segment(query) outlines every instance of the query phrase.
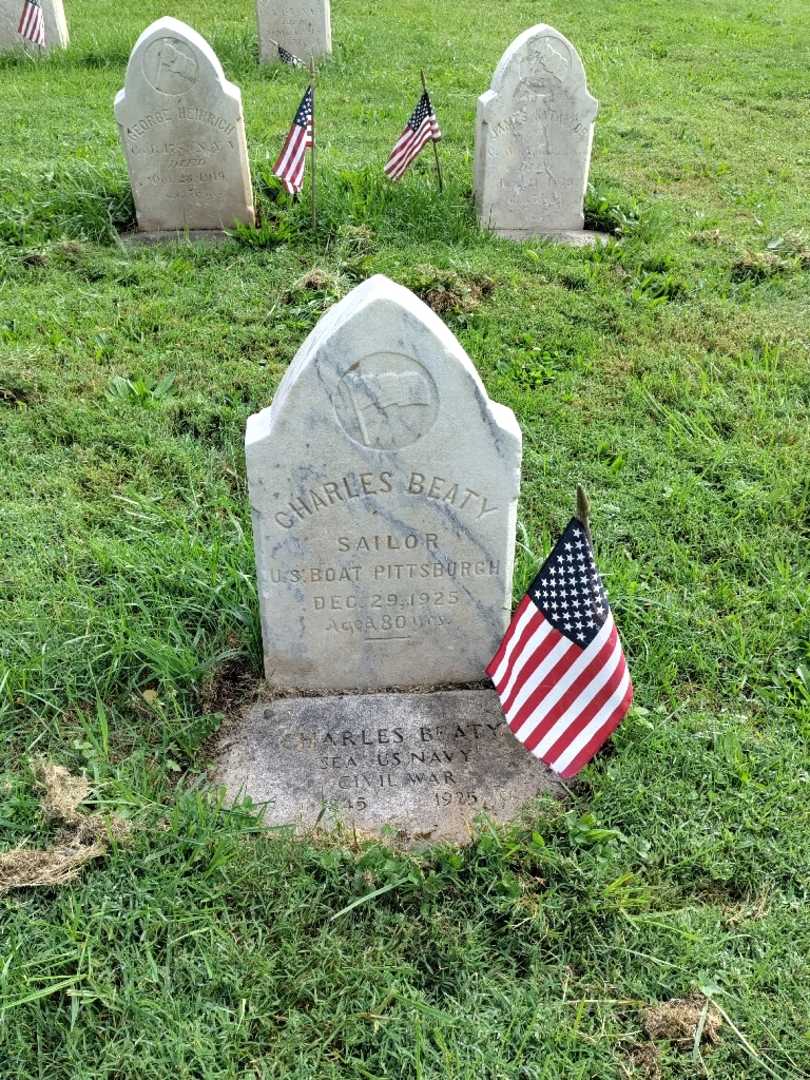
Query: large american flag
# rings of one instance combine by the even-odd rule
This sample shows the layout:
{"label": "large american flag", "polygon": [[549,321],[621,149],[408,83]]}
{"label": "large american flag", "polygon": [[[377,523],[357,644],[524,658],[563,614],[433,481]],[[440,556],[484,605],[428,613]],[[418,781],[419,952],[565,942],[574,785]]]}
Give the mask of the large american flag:
{"label": "large american flag", "polygon": [[398,181],[404,174],[428,141],[439,141],[442,136],[427,90],[425,90],[392,151],[384,168],[385,174],[393,181]]}
{"label": "large american flag", "polygon": [[573,517],[519,605],[498,650],[486,670],[499,695],[506,720],[515,736],[532,753],[564,777],[573,776],[594,756],[628,711],[633,697],[633,687],[608,601],[596,566],[588,533],[579,520]]}
{"label": "large american flag", "polygon": [[46,45],[44,18],[43,11],[40,0],[25,0],[18,27],[18,32],[24,39],[42,47]]}
{"label": "large american flag", "polygon": [[273,172],[283,183],[288,192],[296,195],[302,191],[306,157],[306,151],[314,145],[313,90],[309,85],[299,106],[281,152],[273,168]]}

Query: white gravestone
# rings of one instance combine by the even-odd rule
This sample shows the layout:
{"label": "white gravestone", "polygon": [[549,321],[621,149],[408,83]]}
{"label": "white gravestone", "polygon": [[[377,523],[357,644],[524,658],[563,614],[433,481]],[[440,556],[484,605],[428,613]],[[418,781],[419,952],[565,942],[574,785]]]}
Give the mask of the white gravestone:
{"label": "white gravestone", "polygon": [[443,322],[411,292],[378,275],[358,287],[327,313],[304,342],[283,379],[271,406],[247,420],[246,449],[267,680],[274,686],[302,689],[369,689],[456,684],[481,679],[509,620],[521,450],[521,433],[511,410],[490,400],[472,362]]}
{"label": "white gravestone", "polygon": [[279,60],[277,43],[302,60],[315,59],[332,54],[330,0],[257,0],[257,18],[260,54],[262,62],[274,62]]}
{"label": "white gravestone", "polygon": [[[24,40],[18,32],[18,28],[24,0],[0,0],[0,53],[19,47],[25,47],[29,52],[38,53],[41,48]],[[45,51],[57,48],[66,48],[69,43],[69,34],[62,0],[40,0],[43,12],[45,35]]]}
{"label": "white gravestone", "polygon": [[583,64],[573,45],[551,26],[540,24],[524,32],[508,47],[496,69],[490,89],[478,98],[475,162],[475,199],[480,226],[508,238],[519,240],[548,234],[572,243],[585,242],[583,204],[587,184],[597,102],[588,92]]}
{"label": "white gravestone", "polygon": [[221,64],[208,43],[191,27],[168,16],[151,24],[138,39],[130,56],[124,87],[115,98],[115,112],[126,157],[140,232],[156,232],[174,230],[221,230],[239,223],[254,225],[254,212],[240,89],[225,78]]}

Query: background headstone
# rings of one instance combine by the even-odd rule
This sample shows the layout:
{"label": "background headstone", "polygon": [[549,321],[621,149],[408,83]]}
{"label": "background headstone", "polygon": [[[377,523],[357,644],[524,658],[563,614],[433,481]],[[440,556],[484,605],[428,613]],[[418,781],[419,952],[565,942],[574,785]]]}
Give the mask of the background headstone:
{"label": "background headstone", "polygon": [[470,359],[442,321],[412,293],[379,275],[360,285],[326,314],[306,340],[285,375],[271,406],[247,421],[246,447],[267,680],[274,686],[304,689],[359,689],[424,686],[478,681],[503,635],[510,611],[521,444],[520,431],[512,411],[490,400]]}
{"label": "background headstone", "polygon": [[215,230],[233,227],[237,222],[254,225],[254,212],[240,90],[226,79],[220,62],[207,42],[193,28],[168,16],[155,22],[140,35],[130,56],[124,87],[115,98],[115,111],[129,171],[140,231],[185,230]]}
{"label": "background headstone", "polygon": [[480,225],[510,239],[583,230],[583,202],[587,183],[597,102],[588,92],[583,64],[572,44],[555,29],[542,23],[522,33],[507,49],[494,73],[491,88],[478,99],[476,134],[475,197]]}
{"label": "background headstone", "polygon": [[302,60],[331,55],[332,50],[330,0],[257,0],[257,17],[260,57],[263,62],[276,62],[279,58],[276,42]]}
{"label": "background headstone", "polygon": [[[23,40],[18,30],[24,0],[0,0],[0,51],[4,52],[19,47],[24,47],[30,52],[35,54],[41,51],[39,47]],[[43,11],[46,43],[44,49],[66,48],[69,43],[69,34],[62,0],[41,0]]]}

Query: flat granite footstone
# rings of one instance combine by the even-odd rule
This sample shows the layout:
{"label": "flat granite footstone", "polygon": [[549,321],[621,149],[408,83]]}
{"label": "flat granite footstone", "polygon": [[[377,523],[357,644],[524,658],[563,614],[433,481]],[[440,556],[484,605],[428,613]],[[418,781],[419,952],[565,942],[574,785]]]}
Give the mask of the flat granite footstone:
{"label": "flat granite footstone", "polygon": [[330,55],[332,50],[330,0],[257,0],[256,6],[260,56],[261,62],[270,63],[279,61],[278,44],[301,60],[307,61]]}
{"label": "flat granite footstone", "polygon": [[209,44],[193,28],[169,16],[152,23],[139,37],[129,58],[124,87],[115,97],[115,109],[132,188],[139,232],[225,230],[239,223],[253,226],[255,219],[240,89],[226,79],[221,65]]}
{"label": "flat granite footstone", "polygon": [[24,0],[0,0],[0,53],[23,47],[29,54],[35,55],[55,49],[66,48],[69,43],[69,34],[62,0],[40,0],[43,14],[45,37],[45,46],[42,48],[23,39],[18,31]]}
{"label": "flat granite footstone", "polygon": [[580,246],[590,241],[583,237],[583,206],[588,177],[595,118],[599,104],[588,92],[583,64],[574,46],[554,28],[543,23],[526,30],[509,45],[494,73],[491,88],[478,99],[475,159],[475,201],[480,226],[508,239],[522,240],[538,236]]}
{"label": "flat granite footstone", "polygon": [[540,793],[563,794],[559,779],[519,744],[506,725],[494,690],[453,690],[426,693],[354,695],[279,699],[254,705],[221,744],[212,780],[226,787],[230,800],[246,796],[264,806],[263,819],[267,826],[291,825],[299,832],[342,824],[366,834],[384,833],[406,844],[469,840],[477,817],[482,814],[502,823],[516,817],[525,804]]}
{"label": "flat granite footstone", "polygon": [[521,434],[512,411],[490,399],[468,355],[437,315],[412,293],[380,275],[357,287],[324,315],[297,353],[280,384],[271,406],[247,420],[246,451],[267,682],[278,688],[313,690],[407,688],[476,682],[499,645],[510,615],[517,500],[520,480]]}

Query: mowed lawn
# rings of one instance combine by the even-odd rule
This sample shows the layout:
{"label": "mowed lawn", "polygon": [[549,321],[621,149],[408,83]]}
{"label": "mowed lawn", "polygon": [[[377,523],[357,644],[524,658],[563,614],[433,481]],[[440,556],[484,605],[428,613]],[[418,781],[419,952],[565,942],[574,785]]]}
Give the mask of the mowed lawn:
{"label": "mowed lawn", "polygon": [[[307,207],[273,202],[269,170],[305,85],[301,72],[258,67],[252,4],[68,2],[72,48],[42,61],[0,60],[0,849],[58,844],[59,825],[45,814],[34,770],[44,759],[87,774],[92,789],[83,809],[131,827],[68,885],[9,890],[0,899],[0,1078],[181,1078],[525,1078],[529,1080],[810,1076],[810,683],[808,553],[810,526],[810,53],[806,0],[500,2],[334,0],[334,57],[318,77],[319,232],[310,230]],[[483,824],[472,845],[408,855],[381,846],[267,835],[248,806],[231,812],[202,791],[213,739],[227,712],[252,693],[262,667],[242,438],[247,415],[267,404],[297,347],[331,303],[378,271],[414,289],[438,309],[476,363],[492,397],[514,408],[525,435],[516,598],[572,510],[575,482],[588,486],[597,550],[634,677],[637,703],[608,748],[581,776],[563,804],[539,804],[506,830]],[[114,239],[133,213],[111,105],[137,34],[167,10],[204,34],[241,90],[262,229],[220,247],[125,250]],[[543,18],[579,47],[599,108],[587,219],[614,236],[607,248],[585,251],[499,241],[477,231],[470,203],[475,104],[509,40]],[[426,67],[442,129],[446,194],[436,194],[429,153],[398,188],[385,184],[380,169],[420,91],[418,67]],[[647,1009],[691,997],[715,1042],[657,1023]]]}

